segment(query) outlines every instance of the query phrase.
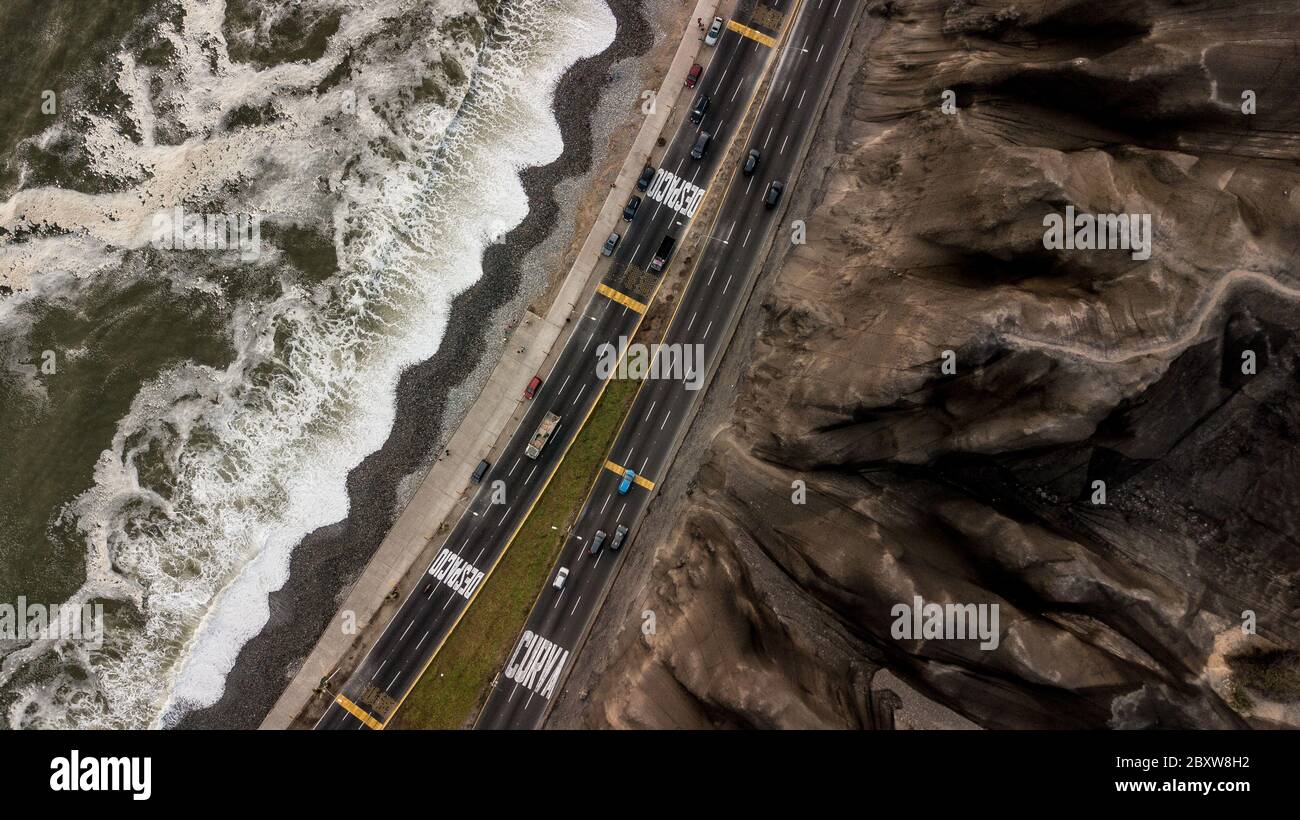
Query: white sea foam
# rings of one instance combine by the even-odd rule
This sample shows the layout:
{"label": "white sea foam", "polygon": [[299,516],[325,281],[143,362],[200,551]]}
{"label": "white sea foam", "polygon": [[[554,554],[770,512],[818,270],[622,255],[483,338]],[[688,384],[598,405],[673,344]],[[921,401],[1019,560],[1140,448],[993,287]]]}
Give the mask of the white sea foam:
{"label": "white sea foam", "polygon": [[[347,515],[346,475],[383,442],[393,425],[396,383],[403,368],[432,356],[444,335],[452,297],[479,279],[485,245],[522,220],[528,210],[518,171],[557,158],[563,145],[550,107],[555,84],[569,64],[606,47],[614,38],[614,17],[600,0],[518,0],[502,8],[503,40],[481,54],[467,101],[452,122],[437,105],[405,120],[405,156],[387,173],[353,189],[349,178],[338,179],[348,198],[334,218],[341,273],[338,279],[316,287],[288,286],[278,299],[238,306],[230,331],[238,357],[223,371],[191,364],[178,366],[142,388],[95,469],[95,485],[70,510],[88,538],[87,581],[73,601],[99,596],[135,599],[145,618],[144,626],[108,628],[107,649],[74,659],[92,672],[85,684],[64,680],[27,685],[10,711],[10,724],[49,726],[165,726],[189,709],[216,702],[240,649],[269,618],[268,594],[284,584],[293,547],[310,531]],[[145,456],[166,466],[165,482],[138,469]],[[42,649],[35,646],[16,659],[20,664]]]}

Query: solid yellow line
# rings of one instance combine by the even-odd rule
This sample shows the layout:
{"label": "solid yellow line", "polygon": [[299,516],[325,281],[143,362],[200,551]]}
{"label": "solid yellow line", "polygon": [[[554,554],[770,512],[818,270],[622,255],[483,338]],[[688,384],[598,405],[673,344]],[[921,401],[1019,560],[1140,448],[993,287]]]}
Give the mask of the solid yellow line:
{"label": "solid yellow line", "polygon": [[[655,483],[638,474],[634,479],[634,483],[649,490],[655,489]],[[607,460],[605,464],[605,468],[621,476],[625,474],[626,468],[613,462]]]}
{"label": "solid yellow line", "polygon": [[379,730],[384,727],[368,713],[355,704],[342,694],[336,696],[336,703],[354,716],[364,724],[374,730]]}
{"label": "solid yellow line", "polygon": [[597,286],[597,292],[618,303],[626,306],[639,313],[645,314],[648,306],[602,283]]}
{"label": "solid yellow line", "polygon": [[778,43],[776,39],[761,32],[737,22],[731,19],[728,23],[728,28],[769,47],[773,47]]}

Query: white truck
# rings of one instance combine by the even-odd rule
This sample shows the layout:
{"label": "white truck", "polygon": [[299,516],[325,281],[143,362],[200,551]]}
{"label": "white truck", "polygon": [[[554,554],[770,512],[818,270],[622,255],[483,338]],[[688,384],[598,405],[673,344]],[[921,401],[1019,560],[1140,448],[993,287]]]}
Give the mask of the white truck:
{"label": "white truck", "polygon": [[537,459],[542,449],[547,443],[560,421],[560,417],[551,412],[547,412],[526,447],[526,455],[531,459]]}

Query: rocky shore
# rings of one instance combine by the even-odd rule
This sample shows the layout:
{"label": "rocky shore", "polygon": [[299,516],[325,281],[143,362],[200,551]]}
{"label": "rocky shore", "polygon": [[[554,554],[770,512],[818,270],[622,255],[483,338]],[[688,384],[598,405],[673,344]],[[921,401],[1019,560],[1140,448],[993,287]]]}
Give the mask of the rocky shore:
{"label": "rocky shore", "polygon": [[564,152],[551,164],[526,170],[520,175],[530,203],[527,218],[484,255],[484,278],[454,301],[448,333],[435,357],[405,372],[399,384],[396,420],[387,442],[348,476],[350,514],[345,520],[310,534],[294,551],[289,582],[270,596],[272,617],[263,631],[244,646],[218,703],[183,717],[179,728],[256,728],[290,680],[422,478],[456,428],[500,356],[508,327],[517,323],[530,303],[540,301],[571,263],[575,233],[586,229],[573,215],[599,207],[607,191],[589,184],[608,154],[610,134],[639,118],[639,93],[651,79],[643,59],[656,39],[657,5],[621,0],[608,0],[617,21],[616,41],[601,54],[575,63],[564,76],[555,94],[554,110],[564,140]]}

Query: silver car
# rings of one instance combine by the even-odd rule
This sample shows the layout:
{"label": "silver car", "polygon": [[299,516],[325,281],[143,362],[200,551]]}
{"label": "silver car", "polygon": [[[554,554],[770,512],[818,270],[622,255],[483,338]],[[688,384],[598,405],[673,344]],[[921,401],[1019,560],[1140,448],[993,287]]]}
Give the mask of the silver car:
{"label": "silver car", "polygon": [[715,17],[712,24],[707,33],[704,41],[707,46],[714,46],[718,42],[724,22],[721,17]]}

